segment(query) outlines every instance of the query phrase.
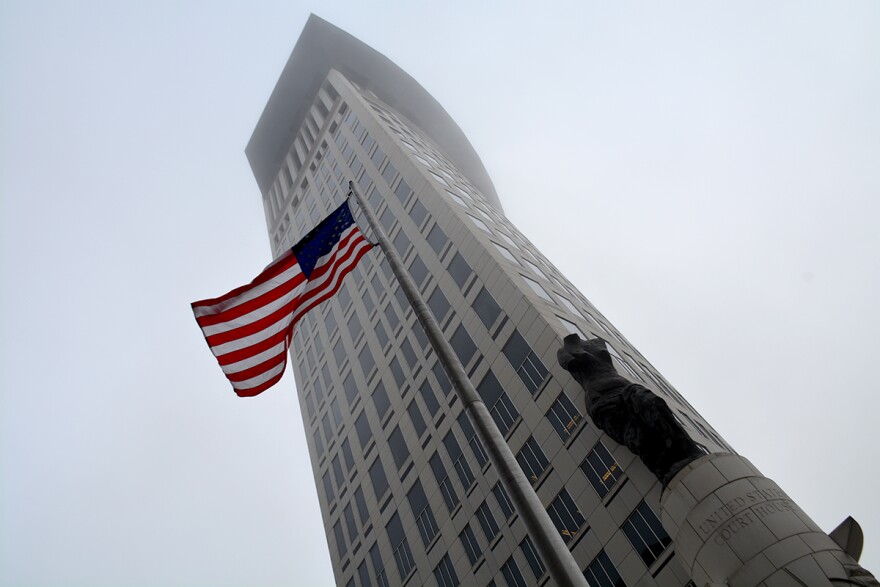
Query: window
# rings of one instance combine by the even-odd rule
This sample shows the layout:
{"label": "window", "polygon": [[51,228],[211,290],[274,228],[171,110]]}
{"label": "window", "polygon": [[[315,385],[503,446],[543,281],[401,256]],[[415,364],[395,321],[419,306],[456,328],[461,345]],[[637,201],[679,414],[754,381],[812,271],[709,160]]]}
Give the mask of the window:
{"label": "window", "polygon": [[439,587],[458,587],[460,583],[450,559],[448,552],[441,560],[434,570],[434,576]]}
{"label": "window", "polygon": [[354,462],[353,455],[351,449],[349,440],[347,438],[341,443],[341,448],[343,459],[345,465],[346,471],[351,471],[354,467]]}
{"label": "window", "polygon": [[586,459],[579,466],[596,491],[600,498],[604,497],[614,485],[622,474],[622,470],[602,442],[598,442],[588,455]]}
{"label": "window", "polygon": [[438,452],[435,452],[429,462],[434,475],[448,509],[451,511],[458,505],[459,499],[449,477],[444,464]]}
{"label": "window", "polygon": [[421,437],[427,428],[426,424],[416,400],[412,400],[407,409],[411,421],[416,432],[417,437]]}
{"label": "window", "polygon": [[366,412],[362,411],[355,422],[355,426],[360,444],[363,450],[372,437],[372,432],[366,416]]}
{"label": "window", "polygon": [[432,372],[437,380],[441,390],[445,395],[450,393],[452,390],[452,386],[444,368],[438,360],[432,368]]}
{"label": "window", "polygon": [[447,195],[455,202],[461,206],[467,208],[467,204],[466,203],[462,198],[448,190],[446,190]]}
{"label": "window", "polygon": [[428,275],[428,270],[421,258],[417,256],[415,256],[410,265],[409,272],[417,286],[420,286],[424,281]]}
{"label": "window", "polygon": [[392,184],[397,174],[396,168],[389,162],[385,168],[382,172],[382,176],[383,178],[389,186]]}
{"label": "window", "polygon": [[385,316],[388,321],[392,331],[392,333],[395,331],[399,323],[399,319],[392,305],[389,303],[385,308],[384,312]]}
{"label": "window", "polygon": [[338,399],[334,398],[331,402],[330,407],[330,412],[333,417],[335,428],[338,429],[342,423],[342,417],[339,405]]}
{"label": "window", "polygon": [[552,521],[566,543],[570,542],[578,533],[585,520],[567,490],[563,488],[562,490],[549,506],[547,511]]}
{"label": "window", "polygon": [[369,473],[377,501],[380,501],[389,488],[389,486],[383,465],[380,458],[377,457],[376,459],[369,469]]}
{"label": "window", "polygon": [[525,276],[521,276],[526,283],[533,291],[537,295],[541,298],[549,302],[553,302],[553,299],[551,297],[542,286],[533,280]]}
{"label": "window", "polygon": [[641,557],[646,566],[653,564],[669,544],[671,540],[654,512],[643,500],[621,527],[635,550]]}
{"label": "window", "polygon": [[503,485],[499,481],[492,487],[492,492],[498,503],[505,520],[509,520],[515,513],[515,509]]}
{"label": "window", "polygon": [[466,412],[463,410],[458,417],[457,420],[474,455],[480,467],[484,466],[488,460],[484,449],[474,429]]}
{"label": "window", "polygon": [[358,535],[358,530],[353,511],[353,509],[350,502],[343,510],[343,514],[350,539],[354,541]]}
{"label": "window", "polygon": [[381,164],[384,159],[384,154],[381,149],[377,147],[371,158],[371,160],[377,169],[381,166]]}
{"label": "window", "polygon": [[315,441],[316,448],[316,452],[319,459],[322,458],[325,452],[325,448],[323,442],[319,429],[316,429],[313,436]]}
{"label": "window", "polygon": [[434,290],[428,298],[427,303],[431,311],[438,323],[442,323],[443,319],[445,318],[451,307],[446,297],[438,286]]}
{"label": "window", "polygon": [[328,503],[332,503],[335,499],[335,493],[329,471],[322,476],[322,480],[324,488]]}
{"label": "window", "polygon": [[463,487],[466,489],[476,480],[460,446],[451,429],[443,439],[443,443],[446,449],[453,466],[457,473]]}
{"label": "window", "polygon": [[342,487],[345,481],[345,477],[343,471],[340,459],[338,454],[333,457],[332,462],[332,467],[337,487]]}
{"label": "window", "polygon": [[333,527],[337,547],[338,551],[340,557],[344,556],[347,552],[347,542],[346,542],[341,523],[339,520]]}
{"label": "window", "polygon": [[410,216],[417,227],[421,227],[422,224],[427,215],[427,210],[420,201],[416,200],[410,212]]}
{"label": "window", "polygon": [[412,346],[408,340],[405,337],[400,343],[400,348],[403,355],[408,366],[412,369],[416,368],[417,362],[417,358],[414,350]]}
{"label": "window", "polygon": [[315,417],[316,413],[315,407],[313,399],[311,392],[305,395],[305,401],[309,418],[312,419]]}
{"label": "window", "polygon": [[468,557],[469,562],[473,565],[482,557],[482,550],[473,531],[470,526],[470,524],[466,524],[459,536],[465,551]]}
{"label": "window", "polygon": [[505,247],[493,241],[492,243],[503,257],[513,263],[518,264],[516,257]]}
{"label": "window", "polygon": [[369,511],[368,511],[366,502],[363,493],[362,489],[360,486],[355,489],[354,493],[355,501],[357,505],[359,513],[359,518],[362,524],[366,524],[370,519]]}
{"label": "window", "polygon": [[395,512],[386,526],[386,530],[400,575],[401,580],[406,579],[415,566],[411,551],[399,517],[399,513]]}
{"label": "window", "polygon": [[527,584],[517,564],[512,556],[504,563],[501,569],[502,574],[504,577],[508,587],[527,587]]}
{"label": "window", "polygon": [[367,133],[365,132],[362,138],[361,143],[367,153],[375,143],[374,139]]}
{"label": "window", "polygon": [[514,330],[510,338],[503,348],[503,352],[530,393],[534,394],[538,389],[548,373],[547,369],[518,331]]}
{"label": "window", "polygon": [[549,461],[540,447],[533,437],[529,437],[518,454],[516,455],[516,459],[525,474],[533,484],[537,482],[546,468],[549,466]]}
{"label": "window", "polygon": [[476,353],[477,349],[473,341],[462,324],[458,327],[450,338],[450,343],[463,366],[467,366]]}
{"label": "window", "polygon": [[375,362],[369,346],[366,344],[359,354],[359,361],[365,378],[368,378],[375,366]]}
{"label": "window", "polygon": [[372,395],[373,401],[380,419],[381,420],[385,417],[391,405],[389,398],[383,383],[379,381]]}
{"label": "window", "polygon": [[448,239],[445,234],[439,226],[435,225],[428,234],[427,239],[428,243],[438,256],[440,255]]}
{"label": "window", "polygon": [[567,309],[575,316],[583,318],[581,314],[573,305],[569,300],[562,296],[559,296],[559,300],[562,305]]}
{"label": "window", "polygon": [[403,386],[406,379],[403,371],[399,361],[397,357],[393,357],[391,361],[389,366],[396,384],[399,388]]}
{"label": "window", "polygon": [[445,186],[449,186],[448,182],[442,177],[436,173],[433,173],[435,172],[429,170],[429,172],[434,179],[438,182]]}
{"label": "window", "polygon": [[344,392],[350,406],[354,401],[358,394],[358,389],[353,377],[352,373],[349,373],[343,383],[343,388]]}
{"label": "window", "polygon": [[503,389],[491,369],[478,386],[477,390],[503,435],[506,435],[511,428],[513,424],[519,417],[519,413]]}
{"label": "window", "polygon": [[370,550],[370,556],[374,570],[377,584],[381,587],[389,587],[389,583],[382,559],[377,544],[374,544]]}
{"label": "window", "polygon": [[582,339],[586,340],[588,337],[578,326],[571,322],[559,316],[556,317],[560,322],[562,326],[564,331],[570,334],[576,334]]}
{"label": "window", "polygon": [[400,470],[409,457],[410,453],[405,440],[398,424],[389,437],[389,444],[395,464],[397,465],[398,470]]}
{"label": "window", "polygon": [[492,234],[491,229],[481,220],[472,215],[468,214],[469,219],[479,228],[487,233]]}
{"label": "window", "polygon": [[484,501],[477,509],[475,513],[487,541],[491,542],[498,533],[500,529],[486,501]]}
{"label": "window", "polygon": [[483,324],[488,330],[492,327],[497,319],[501,315],[501,310],[497,303],[488,291],[483,286],[475,299],[472,306]]}
{"label": "window", "polygon": [[425,547],[428,547],[439,531],[436,521],[423,488],[420,481],[417,479],[407,495],[414,517]]}
{"label": "window", "polygon": [[557,433],[563,441],[567,440],[577,428],[582,418],[580,413],[563,391],[546,414]]}
{"label": "window", "polygon": [[536,579],[540,578],[545,572],[545,567],[532,541],[527,534],[524,539],[520,544],[520,548],[525,556],[526,560]]}
{"label": "window", "polygon": [[626,587],[625,583],[620,576],[617,570],[603,549],[583,573],[591,586],[598,587]]}
{"label": "window", "polygon": [[408,185],[404,180],[401,180],[394,192],[395,194],[402,203],[405,203],[409,196],[412,191]]}
{"label": "window", "polygon": [[361,587],[371,587],[372,585],[369,574],[367,566],[366,559],[358,566],[357,573]]}
{"label": "window", "polygon": [[426,406],[428,408],[431,418],[435,417],[440,407],[433,389],[427,379],[422,384],[420,388],[420,393],[422,396]]}
{"label": "window", "polygon": [[381,321],[377,321],[374,327],[375,334],[380,345],[380,348],[384,348],[388,342],[389,338],[384,326]]}
{"label": "window", "polygon": [[386,208],[381,214],[379,219],[386,233],[390,232],[395,223],[395,218],[393,213],[390,207],[386,207]]}
{"label": "window", "polygon": [[410,246],[410,241],[402,229],[398,233],[393,240],[393,244],[395,248],[401,257],[404,257]]}
{"label": "window", "polygon": [[471,268],[461,255],[456,252],[449,265],[448,270],[456,283],[461,288],[463,288],[472,271]]}

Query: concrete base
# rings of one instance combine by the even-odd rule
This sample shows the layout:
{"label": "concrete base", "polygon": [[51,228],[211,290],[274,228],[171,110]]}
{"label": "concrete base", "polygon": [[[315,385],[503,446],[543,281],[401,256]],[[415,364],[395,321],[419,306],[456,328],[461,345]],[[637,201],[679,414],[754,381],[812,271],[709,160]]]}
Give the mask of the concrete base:
{"label": "concrete base", "polygon": [[695,460],[677,473],[664,491],[661,500],[662,524],[672,538],[678,557],[698,586],[728,585],[732,587],[780,587],[848,585],[880,585],[875,579],[847,554],[796,505],[775,482],[765,477],[745,458],[730,454],[710,454]]}

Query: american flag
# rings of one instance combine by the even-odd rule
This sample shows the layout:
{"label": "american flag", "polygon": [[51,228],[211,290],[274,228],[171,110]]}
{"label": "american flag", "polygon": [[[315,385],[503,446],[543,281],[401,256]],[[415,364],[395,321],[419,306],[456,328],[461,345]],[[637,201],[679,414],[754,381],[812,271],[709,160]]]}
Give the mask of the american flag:
{"label": "american flag", "polygon": [[244,397],[257,395],[279,381],[286,367],[288,351],[296,324],[304,314],[336,293],[344,277],[373,245],[367,241],[355,222],[347,202],[331,213],[291,249],[282,254],[251,282],[220,297],[191,303],[193,312],[209,346],[237,395]]}

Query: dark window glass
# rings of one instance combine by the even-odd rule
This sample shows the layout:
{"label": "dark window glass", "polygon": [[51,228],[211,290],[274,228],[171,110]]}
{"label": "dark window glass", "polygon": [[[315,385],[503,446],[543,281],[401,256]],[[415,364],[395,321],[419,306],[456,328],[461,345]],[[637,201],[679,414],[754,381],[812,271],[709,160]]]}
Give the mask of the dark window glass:
{"label": "dark window glass", "polygon": [[325,326],[327,330],[328,336],[332,338],[333,334],[337,329],[337,322],[332,306],[328,305],[325,320]]}
{"label": "dark window glass", "polygon": [[581,469],[588,479],[600,498],[604,497],[622,475],[622,470],[604,445],[600,441],[591,451],[585,460],[580,464]]}
{"label": "dark window glass", "polygon": [[438,323],[442,323],[443,319],[445,318],[451,307],[447,299],[439,287],[436,287],[429,297],[427,303]]}
{"label": "dark window glass", "polygon": [[374,569],[377,585],[380,587],[389,587],[389,583],[382,559],[377,544],[374,544],[370,549],[370,556]]}
{"label": "dark window glass", "polygon": [[410,246],[410,241],[407,237],[403,230],[400,230],[393,240],[393,244],[395,248],[401,257],[404,257]]}
{"label": "dark window glass", "polygon": [[362,326],[358,317],[356,313],[352,313],[352,314],[348,322],[348,327],[353,341],[356,341],[361,334],[363,330]]}
{"label": "dark window glass", "polygon": [[389,486],[383,465],[380,458],[377,457],[369,470],[369,473],[377,501],[380,501],[388,489]]}
{"label": "dark window glass", "polygon": [[669,544],[671,540],[654,512],[643,500],[621,527],[635,550],[639,554],[646,566],[653,564]]}
{"label": "dark window glass", "polygon": [[409,416],[418,437],[421,437],[427,428],[426,424],[416,400],[412,400],[407,409]]}
{"label": "dark window glass", "polygon": [[345,478],[341,462],[338,454],[333,457],[332,462],[332,467],[337,486],[338,487],[342,487],[345,481]]}
{"label": "dark window glass", "polygon": [[395,194],[401,202],[405,203],[407,199],[412,191],[408,185],[404,180],[401,180],[394,192]]}
{"label": "dark window glass", "polygon": [[434,418],[439,410],[440,406],[433,389],[427,379],[422,384],[420,388],[420,392],[431,417]]}
{"label": "dark window glass", "polygon": [[550,421],[557,433],[563,441],[567,440],[577,428],[582,418],[581,414],[575,407],[566,394],[562,392],[550,409],[546,415]]}
{"label": "dark window glass", "polygon": [[354,541],[358,535],[358,530],[355,519],[352,506],[350,503],[344,508],[343,513],[344,517],[349,536],[352,541]]}
{"label": "dark window glass", "polygon": [[328,470],[322,477],[325,493],[328,503],[332,503],[335,499],[335,493],[331,477]]}
{"label": "dark window glass", "polygon": [[428,234],[427,239],[428,242],[434,251],[439,255],[448,240],[445,234],[439,226],[435,225]]}
{"label": "dark window glass", "polygon": [[427,211],[421,202],[417,200],[413,206],[412,210],[410,211],[410,215],[414,222],[416,226],[421,227],[422,224],[427,215]]}
{"label": "dark window glass", "polygon": [[534,394],[538,389],[548,373],[547,369],[518,331],[514,330],[510,338],[503,348],[503,352],[530,393]]}
{"label": "dark window glass", "polygon": [[462,410],[457,420],[474,455],[480,467],[484,466],[488,460],[486,453],[474,429],[466,412]]}
{"label": "dark window glass", "polygon": [[375,325],[375,332],[381,348],[385,347],[389,340],[387,333],[381,321],[377,321]]}
{"label": "dark window glass", "polygon": [[360,444],[362,449],[366,447],[368,442],[372,436],[372,432],[365,411],[362,411],[355,422],[355,426]]}
{"label": "dark window glass", "polygon": [[371,285],[377,298],[377,299],[381,300],[382,294],[385,290],[378,270],[373,276],[371,280]]}
{"label": "dark window glass", "polygon": [[395,331],[399,323],[399,319],[392,305],[389,303],[385,308],[384,312],[385,316],[389,323],[392,333]]}
{"label": "dark window glass", "polygon": [[504,564],[501,569],[502,574],[504,577],[508,587],[527,587],[527,584],[514,558],[511,556]]}
{"label": "dark window glass", "polygon": [[475,344],[463,325],[459,325],[453,334],[450,339],[450,343],[459,359],[463,365],[467,366],[476,353],[477,349]]}
{"label": "dark window glass", "polygon": [[324,456],[325,450],[323,441],[319,429],[315,429],[313,437],[314,437],[316,448],[316,454],[319,459]]}
{"label": "dark window glass", "polygon": [[418,479],[410,490],[407,496],[414,517],[425,547],[429,546],[439,530],[434,516],[423,488],[420,481]]}
{"label": "dark window glass", "polygon": [[515,512],[515,510],[506,491],[501,483],[499,482],[492,487],[492,492],[498,503],[504,517],[507,521]]}
{"label": "dark window glass", "polygon": [[617,570],[603,549],[584,572],[585,577],[591,586],[598,587],[626,587],[625,583],[620,576]]}
{"label": "dark window glass", "polygon": [[350,406],[354,402],[359,392],[352,373],[349,373],[343,383],[343,389]]}
{"label": "dark window glass", "polygon": [[412,346],[405,337],[400,343],[401,351],[410,369],[415,369],[417,362],[416,354]]}
{"label": "dark window glass", "polygon": [[519,413],[503,389],[491,369],[478,386],[477,390],[493,417],[502,434],[507,434],[513,424],[519,417]]}
{"label": "dark window glass", "polygon": [[370,578],[367,566],[366,559],[358,567],[357,572],[361,587],[373,587]]}
{"label": "dark window glass", "polygon": [[399,572],[401,580],[406,579],[414,567],[414,560],[400,521],[399,514],[395,512],[386,526],[386,530],[388,537]]}
{"label": "dark window glass", "polygon": [[322,425],[324,432],[325,437],[330,444],[335,435],[334,434],[330,419],[330,415],[328,411],[323,417],[322,420]]}
{"label": "dark window glass", "polygon": [[563,489],[550,505],[547,511],[552,521],[566,543],[572,540],[578,533],[585,520],[567,490]]}
{"label": "dark window glass", "polygon": [[409,457],[410,453],[403,435],[398,424],[394,429],[389,437],[389,444],[395,464],[397,465],[398,470],[400,470]]}
{"label": "dark window glass", "polygon": [[380,216],[380,222],[385,229],[386,233],[390,232],[395,222],[395,218],[393,213],[390,207],[386,207],[386,208]]}
{"label": "dark window glass", "polygon": [[349,292],[348,287],[344,284],[342,284],[337,294],[337,298],[341,311],[342,309],[343,317],[348,310],[351,303],[351,296]]}
{"label": "dark window glass", "polygon": [[491,328],[501,313],[501,309],[493,298],[483,286],[475,299],[472,306],[482,322],[487,329]]}
{"label": "dark window glass", "polygon": [[346,144],[344,148],[342,150],[342,156],[345,161],[349,161],[354,151],[353,150],[351,146],[351,145]]}
{"label": "dark window glass", "polygon": [[461,541],[468,557],[470,563],[473,565],[479,560],[482,555],[482,550],[470,525],[468,523],[459,535]]}
{"label": "dark window glass", "polygon": [[335,427],[337,430],[342,423],[342,416],[339,405],[338,399],[334,398],[330,405],[330,412],[333,417]]}
{"label": "dark window glass", "polygon": [[410,274],[417,286],[421,286],[428,274],[428,270],[421,258],[416,256],[411,263],[409,269]]}
{"label": "dark window glass", "polygon": [[392,184],[397,174],[397,171],[393,164],[389,162],[385,168],[382,172],[382,176],[383,178],[389,186]]}
{"label": "dark window glass", "polygon": [[439,587],[458,587],[460,583],[449,556],[447,553],[441,560],[434,570],[434,576]]}
{"label": "dark window glass", "polygon": [[463,487],[466,489],[476,480],[460,446],[451,429],[443,439],[443,443],[446,449],[453,466],[457,473]]}
{"label": "dark window glass", "polygon": [[312,419],[316,414],[315,406],[311,392],[309,392],[305,397],[305,401],[309,418]]}
{"label": "dark window glass", "polygon": [[394,296],[403,316],[408,316],[410,308],[410,305],[402,288],[398,288],[394,293]]}
{"label": "dark window glass", "polygon": [[371,160],[376,168],[379,168],[384,158],[384,154],[382,150],[378,146],[371,158]]}
{"label": "dark window glass", "polygon": [[472,271],[471,268],[459,253],[456,253],[449,264],[448,270],[450,274],[459,287],[463,288]]}
{"label": "dark window glass", "polygon": [[339,521],[333,527],[337,547],[338,551],[340,557],[344,556],[347,552],[347,544],[344,535],[342,527]]}
{"label": "dark window glass", "polygon": [[361,522],[361,524],[365,524],[369,521],[370,517],[366,502],[363,493],[362,489],[360,486],[355,489],[354,494],[359,514],[359,518]]}
{"label": "dark window glass", "polygon": [[545,572],[545,566],[528,534],[524,539],[520,544],[520,548],[525,556],[526,560],[536,579],[540,578]]}
{"label": "dark window glass", "polygon": [[435,452],[430,461],[430,465],[442,494],[447,507],[451,511],[459,504],[459,499],[450,479],[445,466],[438,452]]}
{"label": "dark window glass", "polygon": [[523,471],[533,484],[537,482],[543,472],[550,463],[538,444],[533,437],[530,437],[516,456],[516,459]]}
{"label": "dark window glass", "polygon": [[427,349],[429,345],[429,341],[426,334],[424,330],[418,322],[413,324],[412,331],[416,338],[419,345],[421,349]]}
{"label": "dark window glass", "polygon": [[498,533],[500,529],[486,501],[484,501],[476,510],[475,514],[480,524],[482,530],[488,542],[491,542]]}
{"label": "dark window glass", "polygon": [[375,366],[375,361],[368,345],[365,344],[359,355],[359,361],[365,378],[368,378]]}
{"label": "dark window glass", "polygon": [[444,395],[448,395],[452,390],[452,385],[442,365],[441,365],[439,361],[431,368],[438,382],[441,391]]}
{"label": "dark window glass", "polygon": [[343,462],[345,466],[345,470],[348,472],[352,471],[354,467],[354,462],[353,455],[351,449],[349,440],[346,438],[341,445],[341,451],[343,458]]}
{"label": "dark window glass", "polygon": [[[370,316],[375,308],[375,304],[368,288],[364,288],[361,295],[361,298],[364,304],[366,310],[367,316]],[[361,265],[356,265],[355,268],[357,269]]]}
{"label": "dark window glass", "polygon": [[406,379],[399,360],[395,357],[393,357],[390,363],[390,369],[394,378],[395,382],[399,388],[403,385]]}
{"label": "dark window glass", "polygon": [[379,381],[372,395],[373,401],[380,419],[381,421],[389,410],[391,403],[383,383]]}
{"label": "dark window glass", "polygon": [[361,143],[365,151],[365,152],[369,153],[370,149],[375,143],[374,139],[368,133],[364,133],[364,134],[361,140]]}

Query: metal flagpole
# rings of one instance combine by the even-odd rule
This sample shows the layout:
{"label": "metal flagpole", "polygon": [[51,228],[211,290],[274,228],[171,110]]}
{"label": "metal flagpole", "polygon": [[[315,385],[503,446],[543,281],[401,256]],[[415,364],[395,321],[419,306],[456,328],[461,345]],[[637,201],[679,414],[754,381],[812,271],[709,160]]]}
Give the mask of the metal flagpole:
{"label": "metal flagpole", "polygon": [[551,520],[530,483],[525,476],[486,406],[471,383],[451,346],[444,337],[440,327],[421,296],[416,285],[406,270],[398,253],[391,245],[386,234],[356,188],[353,182],[349,182],[350,190],[357,201],[375,235],[377,240],[439,359],[449,377],[470,420],[474,426],[516,509],[522,518],[555,584],[561,586],[588,587],[588,583]]}

